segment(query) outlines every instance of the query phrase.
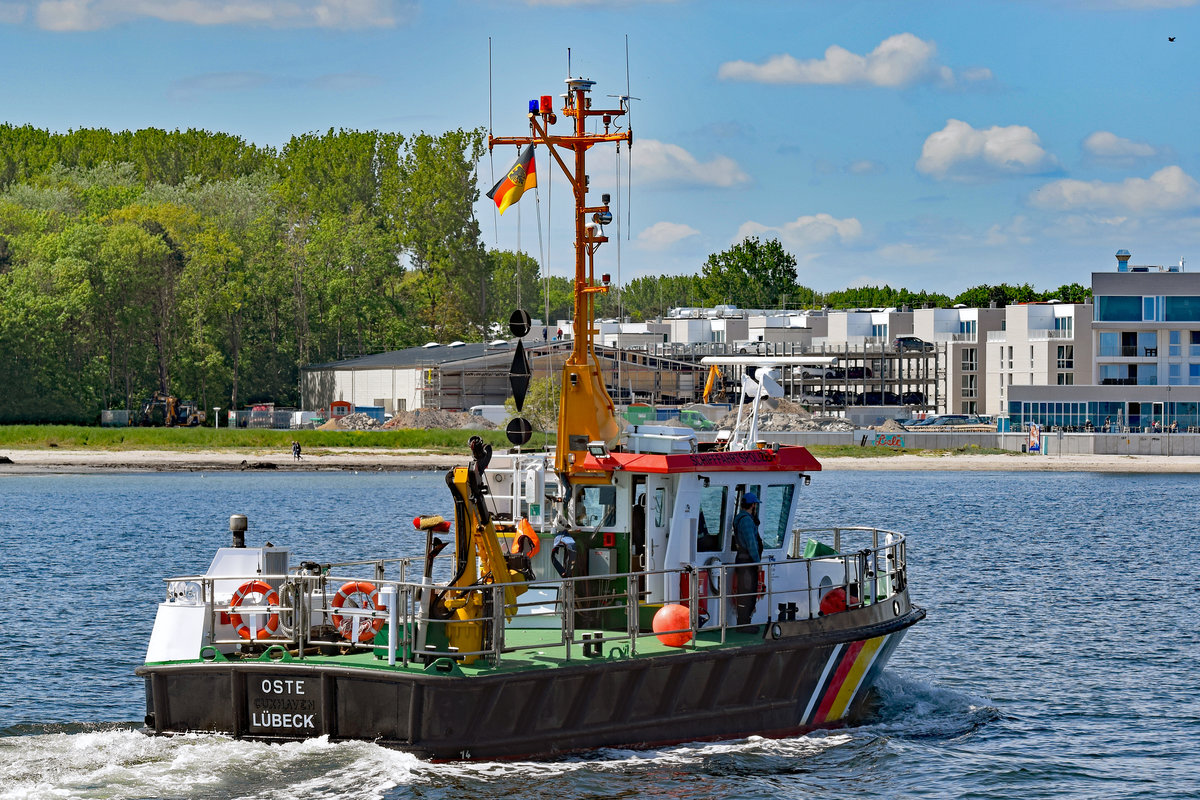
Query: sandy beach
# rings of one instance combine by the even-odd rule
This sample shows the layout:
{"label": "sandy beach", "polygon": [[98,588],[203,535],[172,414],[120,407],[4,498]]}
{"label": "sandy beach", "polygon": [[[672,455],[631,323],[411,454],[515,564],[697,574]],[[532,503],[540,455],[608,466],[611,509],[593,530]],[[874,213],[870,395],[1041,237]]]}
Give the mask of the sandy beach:
{"label": "sandy beach", "polygon": [[[65,450],[52,448],[31,450],[12,449],[0,450],[0,476],[14,474],[107,472],[281,470],[288,471],[351,470],[390,471],[443,470],[467,463],[467,454],[437,454],[418,451],[384,451],[330,448],[304,453],[300,462],[293,459],[289,451],[151,451]],[[909,454],[876,458],[833,457],[821,459],[824,470],[874,470],[1039,471],[1131,473],[1200,473],[1200,456],[1055,455],[998,454],[972,455],[931,453],[927,455]]]}

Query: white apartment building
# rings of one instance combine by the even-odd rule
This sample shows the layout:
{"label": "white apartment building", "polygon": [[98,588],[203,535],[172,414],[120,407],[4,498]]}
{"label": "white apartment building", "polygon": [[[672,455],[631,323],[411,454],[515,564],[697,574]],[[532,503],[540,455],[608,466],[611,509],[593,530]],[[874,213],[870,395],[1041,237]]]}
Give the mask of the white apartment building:
{"label": "white apartment building", "polygon": [[996,413],[985,410],[984,387],[988,361],[985,345],[989,334],[1004,329],[1005,309],[955,308],[941,308],[919,309],[913,312],[912,333],[927,342],[934,343],[943,361],[938,373],[940,387],[937,394],[945,412],[956,414]]}
{"label": "white apartment building", "polygon": [[913,334],[913,312],[893,309],[830,312],[825,337],[814,336],[813,344],[818,347],[822,345],[837,347],[848,345],[855,346],[888,346],[896,336]]}
{"label": "white apartment building", "polygon": [[1007,413],[1010,386],[1067,386],[1093,383],[1092,349],[1092,304],[1065,304],[1052,301],[1009,306],[1004,309],[1004,319],[1000,330],[988,331],[984,352],[986,362],[982,414],[999,415]]}

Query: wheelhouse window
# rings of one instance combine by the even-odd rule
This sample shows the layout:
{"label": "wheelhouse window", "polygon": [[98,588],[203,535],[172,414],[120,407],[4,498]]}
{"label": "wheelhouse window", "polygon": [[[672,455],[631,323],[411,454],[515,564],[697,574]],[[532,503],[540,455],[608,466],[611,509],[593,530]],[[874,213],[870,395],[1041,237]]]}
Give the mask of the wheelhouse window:
{"label": "wheelhouse window", "polygon": [[581,527],[608,527],[614,525],[616,521],[616,487],[610,486],[587,486],[582,489],[579,507],[576,513],[577,524]]}
{"label": "wheelhouse window", "polygon": [[765,550],[777,549],[783,546],[787,534],[790,527],[792,502],[795,484],[768,485],[760,496],[760,532]]}
{"label": "wheelhouse window", "polygon": [[665,524],[665,506],[666,492],[665,488],[657,487],[654,492],[653,503],[655,526],[661,529]]}
{"label": "wheelhouse window", "polygon": [[697,551],[704,552],[720,551],[725,527],[727,502],[729,486],[710,486],[702,488],[699,520],[697,532]]}

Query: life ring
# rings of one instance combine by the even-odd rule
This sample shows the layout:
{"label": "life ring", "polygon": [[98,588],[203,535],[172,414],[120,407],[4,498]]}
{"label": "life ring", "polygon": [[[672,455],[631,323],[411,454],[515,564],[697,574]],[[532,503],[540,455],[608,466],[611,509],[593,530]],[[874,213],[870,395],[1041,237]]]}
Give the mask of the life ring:
{"label": "life ring", "polygon": [[[239,608],[249,595],[256,594],[262,596],[262,604],[269,606],[279,606],[279,596],[275,589],[265,582],[260,580],[252,580],[239,587],[232,597],[230,604],[231,609]],[[245,622],[240,614],[231,611],[230,622],[241,637],[248,640],[252,639],[252,632],[250,626]],[[274,634],[280,625],[278,612],[269,614],[266,625],[257,629],[259,634],[265,631],[267,636]],[[265,638],[261,636],[256,638]]]}
{"label": "life ring", "polygon": [[513,542],[513,550],[519,553],[523,553],[523,540],[528,540],[531,544],[531,549],[528,554],[532,557],[537,555],[540,551],[540,538],[527,518],[522,518],[518,524],[518,533]]}
{"label": "life ring", "polygon": [[[351,581],[342,585],[332,602],[333,609],[342,609],[353,595],[364,595],[373,610],[380,610],[378,593],[374,584],[366,581]],[[341,615],[335,612],[332,616],[334,626],[344,638],[350,641],[354,640],[354,617]],[[383,619],[376,618],[367,622],[357,634],[357,641],[362,642],[371,641],[384,625]],[[356,603],[351,608],[365,608],[368,606]]]}

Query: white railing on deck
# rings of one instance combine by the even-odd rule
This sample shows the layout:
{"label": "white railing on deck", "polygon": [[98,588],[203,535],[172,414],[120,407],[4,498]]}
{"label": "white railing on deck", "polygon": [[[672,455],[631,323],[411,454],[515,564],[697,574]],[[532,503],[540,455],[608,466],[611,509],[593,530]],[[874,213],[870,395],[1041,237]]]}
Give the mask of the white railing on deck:
{"label": "white railing on deck", "polygon": [[[448,659],[446,670],[456,661],[473,655],[497,666],[506,655],[549,646],[564,646],[569,659],[575,647],[585,648],[584,654],[636,655],[639,640],[656,635],[641,628],[642,610],[663,605],[649,600],[644,586],[664,580],[671,600],[689,606],[689,633],[718,633],[721,641],[738,625],[733,618],[737,598],[749,593],[728,592],[736,567],[760,567],[765,580],[760,602],[765,601],[768,621],[781,619],[774,614],[777,604],[792,608],[796,621],[820,616],[820,602],[826,593],[840,587],[846,592],[851,610],[890,599],[906,589],[906,544],[903,535],[868,527],[794,529],[782,560],[771,557],[758,564],[691,565],[682,569],[528,581],[517,585],[554,592],[553,610],[546,610],[547,599],[517,599],[514,617],[499,613],[465,621],[483,623],[489,631],[489,644],[477,652],[460,652],[442,648],[419,651],[415,631],[448,621],[429,617],[427,592],[445,592],[445,586],[406,579],[415,559],[405,558],[324,565],[322,574],[252,575],[243,579],[267,582],[280,596],[278,604],[232,606],[229,598],[214,598],[215,582],[239,582],[238,576],[188,576],[168,579],[168,601],[205,606],[210,619],[209,634],[199,654],[203,660],[223,660],[235,650],[266,650],[261,657],[299,661],[324,649],[375,650],[392,665]],[[344,583],[369,580],[385,599],[378,608],[334,608],[331,602]],[[315,631],[331,637],[333,614],[357,621],[352,630],[355,641],[314,636]],[[450,590],[456,592],[490,592],[492,609],[505,607],[504,583]],[[507,643],[505,633],[507,629],[544,630],[546,635],[531,644]],[[250,642],[236,635],[228,620],[231,614],[258,619],[250,626],[254,637]],[[624,630],[607,628],[599,624],[577,625],[588,613],[626,619]],[[833,555],[802,558],[807,540],[832,540]],[[385,642],[356,640],[362,626],[387,624]],[[279,615],[279,629],[263,637],[269,615]],[[399,570],[399,579],[384,578],[389,566]],[[839,578],[823,584],[816,573]],[[704,584],[718,588],[705,596]],[[358,573],[371,566],[370,577]],[[679,600],[686,583],[688,597]]]}

